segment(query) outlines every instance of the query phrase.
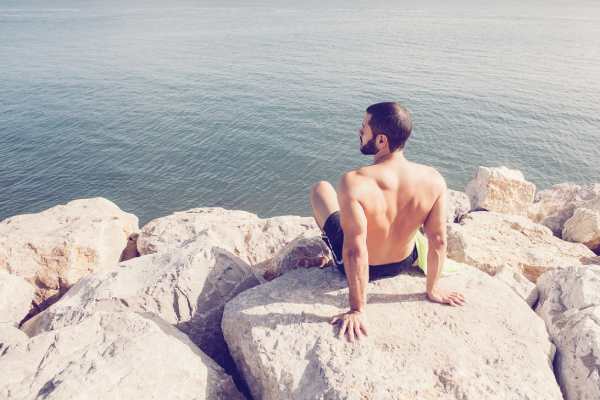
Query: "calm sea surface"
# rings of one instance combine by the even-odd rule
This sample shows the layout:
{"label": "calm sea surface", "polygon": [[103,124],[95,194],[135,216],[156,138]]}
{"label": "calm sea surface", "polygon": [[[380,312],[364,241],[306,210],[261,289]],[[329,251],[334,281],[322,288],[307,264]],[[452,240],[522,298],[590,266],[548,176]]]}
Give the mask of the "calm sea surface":
{"label": "calm sea surface", "polygon": [[285,214],[310,215],[307,194],[311,183],[324,178],[335,182],[344,171],[372,161],[358,152],[358,130],[365,107],[377,101],[398,100],[412,110],[415,128],[406,150],[407,158],[440,168],[451,188],[462,189],[478,165],[505,165],[522,170],[540,189],[563,181],[600,182],[600,1],[527,0],[523,1],[296,1],[31,1],[2,1],[0,5],[0,220],[19,213],[34,212],[77,198],[103,196],[140,217],[141,222],[179,210],[210,205],[241,209],[267,216]]}

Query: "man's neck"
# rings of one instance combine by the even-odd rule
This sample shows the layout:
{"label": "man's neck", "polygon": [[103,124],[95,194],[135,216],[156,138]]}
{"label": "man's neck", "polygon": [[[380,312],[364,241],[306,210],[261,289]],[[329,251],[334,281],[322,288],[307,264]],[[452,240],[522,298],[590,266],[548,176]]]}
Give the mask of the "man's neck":
{"label": "man's neck", "polygon": [[373,164],[377,164],[381,163],[385,161],[392,160],[404,161],[405,159],[404,155],[402,150],[398,150],[390,153],[390,152],[386,150],[382,150],[375,155],[374,158]]}

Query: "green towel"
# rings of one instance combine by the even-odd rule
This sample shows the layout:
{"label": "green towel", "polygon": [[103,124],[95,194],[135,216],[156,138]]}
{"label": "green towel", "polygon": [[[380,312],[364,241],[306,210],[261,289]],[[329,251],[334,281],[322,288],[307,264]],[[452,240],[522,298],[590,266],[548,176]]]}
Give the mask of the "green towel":
{"label": "green towel", "polygon": [[[417,265],[422,269],[425,274],[427,274],[427,267],[428,245],[428,241],[426,237],[418,230],[415,236],[415,242],[417,249],[418,257],[417,261]],[[443,266],[442,275],[458,272],[460,265],[454,261],[446,258]]]}

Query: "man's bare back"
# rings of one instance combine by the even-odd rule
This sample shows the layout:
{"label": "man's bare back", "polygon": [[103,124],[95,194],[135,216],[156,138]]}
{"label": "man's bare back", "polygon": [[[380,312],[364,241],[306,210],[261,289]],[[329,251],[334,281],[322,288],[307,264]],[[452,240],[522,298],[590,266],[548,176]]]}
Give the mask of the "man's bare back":
{"label": "man's bare back", "polygon": [[445,203],[446,184],[443,178],[434,168],[407,161],[402,151],[413,127],[409,112],[400,103],[377,103],[367,108],[359,134],[361,153],[374,156],[374,164],[345,173],[340,180],[337,191],[328,183],[323,181],[314,185],[311,194],[311,202],[315,219],[324,232],[336,260],[343,259],[341,271],[345,273],[348,282],[350,311],[333,317],[332,323],[341,322],[339,336],[347,334],[350,341],[367,334],[365,318],[367,299],[367,286],[373,270],[385,271],[391,268],[392,274],[414,260],[415,248],[414,240],[417,230],[422,227],[428,239],[426,293],[430,301],[457,306],[464,304],[464,296],[460,293],[441,289],[437,283],[441,273],[446,255],[446,226]]}
{"label": "man's bare back", "polygon": [[433,168],[408,161],[399,152],[374,165],[363,167],[355,171],[349,172],[345,178],[349,180],[364,211],[367,222],[367,232],[366,239],[370,265],[390,264],[407,258],[413,250],[415,233],[425,222],[437,200],[444,194],[445,186],[443,177]]}

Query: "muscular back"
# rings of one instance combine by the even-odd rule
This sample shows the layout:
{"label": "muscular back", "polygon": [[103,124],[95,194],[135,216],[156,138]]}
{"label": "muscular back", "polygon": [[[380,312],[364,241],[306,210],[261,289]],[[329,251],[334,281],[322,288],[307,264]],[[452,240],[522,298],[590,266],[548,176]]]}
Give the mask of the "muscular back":
{"label": "muscular back", "polygon": [[428,223],[433,210],[437,208],[436,219],[443,218],[439,210],[444,208],[443,204],[445,191],[445,183],[441,175],[433,168],[401,159],[391,159],[377,164],[361,168],[345,175],[349,184],[349,188],[362,207],[366,220],[366,237],[369,265],[378,265],[400,261],[410,255],[414,246],[414,235],[421,226]]}

